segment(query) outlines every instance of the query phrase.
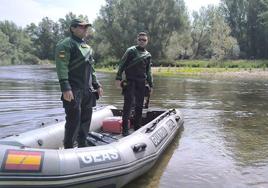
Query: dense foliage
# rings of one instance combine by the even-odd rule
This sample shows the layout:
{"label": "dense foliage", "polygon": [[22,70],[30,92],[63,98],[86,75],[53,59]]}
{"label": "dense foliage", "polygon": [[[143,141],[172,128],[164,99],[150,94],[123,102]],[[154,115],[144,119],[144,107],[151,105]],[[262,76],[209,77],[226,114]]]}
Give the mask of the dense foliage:
{"label": "dense foliage", "polygon": [[[148,48],[154,57],[156,64],[167,64],[171,61],[185,59],[210,59],[218,61],[229,59],[268,59],[268,0],[222,0],[219,6],[211,6],[203,7],[197,12],[193,12],[190,16],[183,0],[106,0],[106,5],[100,9],[99,16],[93,23],[94,29],[88,39],[94,49],[96,59],[106,65],[114,65],[118,63],[118,60],[129,46],[135,45],[136,34],[140,31],[145,31],[149,33],[150,39]],[[71,19],[78,17],[88,18],[86,16],[69,13],[64,17],[55,22],[47,17],[43,18],[38,24],[31,23],[24,28],[18,27],[15,23],[5,20],[0,20],[0,64],[35,64],[39,63],[43,60],[53,60],[55,47],[58,41],[69,35],[69,26]]]}

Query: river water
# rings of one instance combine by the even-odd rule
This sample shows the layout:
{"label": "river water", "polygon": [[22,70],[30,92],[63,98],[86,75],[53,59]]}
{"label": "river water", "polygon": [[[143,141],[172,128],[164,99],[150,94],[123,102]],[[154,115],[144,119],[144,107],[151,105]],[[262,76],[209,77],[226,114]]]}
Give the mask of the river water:
{"label": "river water", "polygon": [[[168,148],[154,167],[146,174],[130,183],[125,187],[164,188],[268,188],[268,84],[268,80],[252,79],[209,78],[191,77],[166,77],[154,76],[155,85],[154,92],[151,98],[151,107],[173,108],[180,108],[185,118],[184,128]],[[20,133],[40,127],[42,123],[49,125],[57,120],[64,120],[64,113],[60,99],[60,91],[54,66],[1,66],[0,71],[0,137]],[[98,101],[98,105],[112,104],[121,109],[123,100],[119,90],[114,87],[114,74],[106,73],[98,73],[97,75],[105,90],[104,96]]]}

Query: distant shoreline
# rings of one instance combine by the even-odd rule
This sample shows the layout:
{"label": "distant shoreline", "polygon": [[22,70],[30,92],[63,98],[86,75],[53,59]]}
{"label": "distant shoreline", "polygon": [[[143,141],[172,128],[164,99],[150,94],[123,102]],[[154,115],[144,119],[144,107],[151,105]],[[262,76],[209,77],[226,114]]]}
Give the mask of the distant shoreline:
{"label": "distant shoreline", "polygon": [[170,67],[172,68],[164,67],[153,67],[152,70],[153,74],[157,75],[170,76],[174,76],[176,75],[181,76],[185,75],[186,76],[190,76],[219,77],[240,78],[267,78],[268,80],[268,69],[262,69],[258,68],[254,69],[248,69],[228,68],[230,69],[222,68],[178,68]]}
{"label": "distant shoreline", "polygon": [[[224,77],[222,78],[241,79],[268,79],[268,68],[249,68],[245,69],[239,68],[199,68],[179,67],[152,67],[152,71],[153,75],[160,76],[179,76],[177,77],[193,76],[209,78],[219,78]],[[105,72],[116,73],[117,71],[118,70],[111,67],[109,68],[95,68],[97,72]],[[0,67],[17,66],[40,66],[55,67],[55,64],[45,64],[41,65],[4,65],[0,66]]]}
{"label": "distant shoreline", "polygon": [[[175,67],[152,67],[152,71],[153,75],[162,76],[176,76],[180,77],[189,76],[193,76],[211,78],[220,78],[220,77],[236,79],[268,79],[268,69],[259,69],[261,68],[250,69],[228,68],[229,69],[223,68],[184,68],[186,67],[181,68]],[[96,71],[99,72],[107,72],[114,73],[118,70],[111,68],[97,68]]]}

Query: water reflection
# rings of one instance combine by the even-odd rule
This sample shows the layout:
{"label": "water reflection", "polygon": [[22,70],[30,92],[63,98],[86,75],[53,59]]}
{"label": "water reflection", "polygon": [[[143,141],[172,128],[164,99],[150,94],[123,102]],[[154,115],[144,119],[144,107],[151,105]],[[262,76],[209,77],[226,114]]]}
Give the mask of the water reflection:
{"label": "water reflection", "polygon": [[132,182],[125,186],[123,187],[132,188],[138,188],[136,187],[143,188],[154,188],[159,186],[161,178],[160,180],[159,176],[160,178],[165,172],[166,167],[169,163],[171,158],[172,157],[174,152],[179,146],[179,144],[178,144],[181,137],[181,135],[183,131],[183,127],[181,127],[178,133],[175,138],[171,143],[169,147],[166,148],[165,153],[165,154],[161,156],[154,166],[153,165],[152,169],[143,175],[142,174],[142,178],[138,178],[138,179]]}
{"label": "water reflection", "polygon": [[[145,175],[126,186],[152,187],[215,188],[225,187],[236,188],[259,188],[268,187],[268,136],[268,101],[267,80],[243,80],[194,78],[180,77],[160,77],[154,76],[155,84],[154,92],[151,98],[151,107],[174,108],[180,108],[185,117],[184,131],[178,137],[153,169]],[[41,123],[51,124],[57,119],[64,120],[64,114],[60,100],[60,92],[54,68],[49,66],[17,66],[15,67],[0,67],[0,137],[15,133],[22,132],[39,127]],[[98,73],[99,78],[104,86],[105,95],[98,101],[98,105],[113,104],[121,109],[123,100],[119,90],[114,87],[114,74]]]}

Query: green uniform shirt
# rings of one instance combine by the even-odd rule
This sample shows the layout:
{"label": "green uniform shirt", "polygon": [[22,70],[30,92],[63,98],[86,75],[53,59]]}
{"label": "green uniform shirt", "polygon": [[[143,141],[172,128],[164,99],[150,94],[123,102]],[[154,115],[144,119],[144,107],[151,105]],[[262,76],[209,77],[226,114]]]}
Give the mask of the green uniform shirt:
{"label": "green uniform shirt", "polygon": [[138,81],[146,80],[150,87],[153,87],[153,82],[151,70],[151,55],[149,52],[142,48],[138,46],[133,46],[129,48],[128,48],[122,58],[120,62],[118,71],[116,76],[116,80],[122,80],[122,73],[125,72],[126,78],[128,80],[140,80]]}
{"label": "green uniform shirt", "polygon": [[58,43],[56,47],[55,57],[57,74],[62,92],[73,89],[88,89],[92,87],[95,89],[101,87],[96,78],[95,71],[93,65],[92,51],[91,47],[86,44],[83,40],[73,35],[73,36],[66,38]]}

